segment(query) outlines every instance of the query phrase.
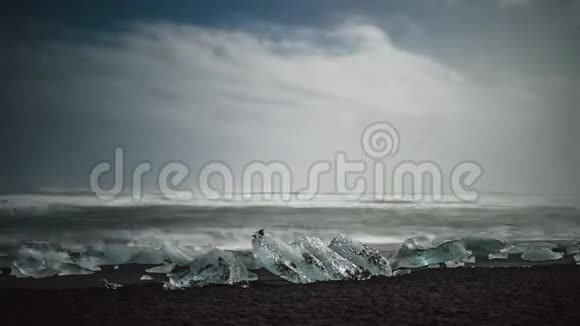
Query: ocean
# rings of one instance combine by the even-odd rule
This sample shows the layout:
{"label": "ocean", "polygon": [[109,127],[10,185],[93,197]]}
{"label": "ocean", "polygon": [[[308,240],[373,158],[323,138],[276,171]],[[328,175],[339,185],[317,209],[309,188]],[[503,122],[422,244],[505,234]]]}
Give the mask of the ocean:
{"label": "ocean", "polygon": [[422,235],[434,238],[449,239],[474,236],[504,240],[565,240],[580,239],[580,213],[578,207],[571,198],[551,198],[539,196],[503,194],[482,194],[478,202],[466,203],[449,198],[438,202],[407,200],[385,201],[334,194],[319,195],[313,200],[250,200],[212,201],[199,198],[186,201],[166,198],[158,195],[148,195],[138,202],[122,196],[112,201],[102,201],[88,194],[44,194],[9,195],[0,196],[0,246],[7,247],[29,242],[44,242],[75,246],[83,246],[98,243],[127,243],[132,245],[155,246],[166,243],[201,251],[214,247],[232,250],[243,250],[251,248],[251,235],[259,229],[264,229],[274,237],[288,243],[305,235],[316,236],[327,242],[338,234],[344,234],[362,242],[385,247],[398,245],[406,239]]}

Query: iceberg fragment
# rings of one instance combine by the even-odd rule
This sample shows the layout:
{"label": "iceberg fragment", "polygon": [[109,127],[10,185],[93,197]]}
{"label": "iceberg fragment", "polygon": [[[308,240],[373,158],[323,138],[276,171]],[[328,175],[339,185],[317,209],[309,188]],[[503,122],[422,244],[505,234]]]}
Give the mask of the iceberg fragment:
{"label": "iceberg fragment", "polygon": [[580,263],[580,254],[577,254],[573,256],[574,261],[578,263]]}
{"label": "iceberg fragment", "polygon": [[178,265],[182,266],[190,264],[193,260],[195,255],[190,250],[186,250],[186,248],[180,247],[176,244],[168,242],[164,242],[161,248],[164,256],[164,259],[170,262],[176,263]]}
{"label": "iceberg fragment", "polygon": [[399,276],[406,275],[411,273],[411,270],[409,269],[399,269],[392,272],[392,276]]}
{"label": "iceberg fragment", "polygon": [[169,282],[163,282],[163,286],[162,289],[166,291],[180,290],[184,290],[184,288],[181,288],[174,285]]}
{"label": "iceberg fragment", "polygon": [[140,280],[145,281],[149,281],[154,280],[154,278],[146,274],[142,275],[140,278]]}
{"label": "iceberg fragment", "polygon": [[45,244],[40,243],[36,243],[30,246],[23,246],[18,249],[16,258],[12,263],[11,269],[12,269],[11,275],[21,278],[21,277],[44,278],[58,275],[63,264],[75,264],[67,252],[60,251]]}
{"label": "iceberg fragment", "polygon": [[476,257],[474,256],[470,256],[464,260],[464,263],[475,264],[476,262]]}
{"label": "iceberg fragment", "polygon": [[252,242],[253,251],[254,255],[261,265],[274,274],[284,279],[293,283],[307,283],[328,280],[330,276],[321,261],[310,253],[305,251],[301,251],[298,246],[291,246],[281,241],[271,238],[264,230],[260,230],[253,235]]}
{"label": "iceberg fragment", "polygon": [[245,265],[248,270],[257,270],[261,268],[263,268],[262,267],[259,262],[254,255],[254,254],[251,250],[249,251],[237,251],[233,252],[234,256],[243,264]]}
{"label": "iceberg fragment", "polygon": [[444,263],[447,268],[451,268],[464,267],[465,265],[465,263],[464,262],[448,261]]}
{"label": "iceberg fragment", "polygon": [[490,238],[467,237],[460,240],[463,245],[467,250],[471,251],[473,255],[478,256],[485,256],[491,253],[496,253],[501,251],[505,247],[504,243],[498,240]]}
{"label": "iceberg fragment", "polygon": [[566,246],[565,249],[567,255],[572,255],[579,254],[580,252],[580,245],[568,245],[570,246]]}
{"label": "iceberg fragment", "polygon": [[395,255],[391,258],[391,265],[395,268],[416,268],[426,266],[433,264],[444,263],[448,261],[462,261],[471,256],[471,252],[465,248],[461,242],[456,240],[445,242],[441,244],[426,241],[424,236],[417,238],[412,238],[405,241]]}
{"label": "iceberg fragment", "polygon": [[441,264],[433,264],[426,266],[430,269],[434,269],[442,267],[439,265]]}
{"label": "iceberg fragment", "polygon": [[175,268],[176,264],[174,263],[168,263],[170,264],[165,264],[163,265],[154,267],[147,269],[146,270],[147,273],[153,273],[164,274],[171,273],[174,268]]}
{"label": "iceberg fragment", "polygon": [[504,252],[500,252],[502,253],[491,253],[488,255],[488,259],[490,260],[499,259],[508,259],[508,253]]}
{"label": "iceberg fragment", "polygon": [[531,248],[529,249],[521,255],[521,259],[528,261],[540,261],[557,260],[562,258],[564,254],[555,252],[547,248],[543,247],[538,247],[536,248]]}
{"label": "iceberg fragment", "polygon": [[62,264],[59,271],[57,276],[78,275],[86,275],[93,274],[95,271],[83,268],[83,267],[73,264]]}
{"label": "iceberg fragment", "polygon": [[110,282],[104,278],[100,280],[104,283],[105,288],[112,290],[115,290],[119,288],[123,287],[123,285],[116,283]]}
{"label": "iceberg fragment", "polygon": [[[321,265],[316,267],[325,272],[326,280],[336,280],[361,279],[370,277],[370,274],[364,275],[364,270],[323,243],[319,238],[313,237],[304,237],[291,244],[291,245],[299,250],[304,258],[310,260],[310,257],[317,259],[316,263]],[[385,261],[388,267],[388,262],[384,260]],[[311,261],[315,264],[315,260]]]}
{"label": "iceberg fragment", "polygon": [[388,260],[379,253],[379,251],[367,245],[352,239],[343,235],[340,235],[332,240],[328,247],[349,261],[375,276],[392,276],[392,270]]}
{"label": "iceberg fragment", "polygon": [[535,248],[545,248],[550,250],[558,247],[558,245],[554,243],[550,242],[540,241],[523,241],[519,242],[516,242],[509,245],[501,251],[510,254],[515,254],[524,253],[529,250]]}
{"label": "iceberg fragment", "polygon": [[191,264],[181,271],[175,272],[169,275],[169,282],[174,286],[179,288],[194,287],[198,287],[210,284],[227,284],[231,285],[236,283],[252,281],[258,279],[255,275],[247,270],[245,266],[236,259],[232,253],[217,249],[213,249],[205,254],[195,258]]}

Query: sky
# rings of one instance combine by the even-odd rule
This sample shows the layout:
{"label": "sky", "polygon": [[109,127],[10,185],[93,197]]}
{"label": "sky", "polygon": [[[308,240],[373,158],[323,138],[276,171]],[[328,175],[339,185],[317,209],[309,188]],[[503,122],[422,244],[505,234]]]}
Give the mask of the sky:
{"label": "sky", "polygon": [[[337,151],[348,153],[349,158],[370,160],[360,149],[360,135],[365,126],[377,121],[389,121],[400,133],[400,151],[387,164],[405,161],[434,161],[446,172],[462,161],[476,161],[485,171],[477,185],[483,191],[576,196],[580,193],[578,111],[580,100],[580,1],[567,0],[409,1],[182,1],[74,1],[9,1],[3,4],[0,20],[1,33],[0,142],[0,193],[34,192],[44,189],[87,189],[91,168],[101,161],[112,160],[115,147],[125,148],[127,168],[148,160],[156,171],[169,162],[183,162],[192,169],[191,183],[204,163],[219,160],[239,170],[250,161],[281,161],[290,165],[295,175],[306,176],[308,167],[316,161],[332,159]],[[146,186],[153,189],[156,183],[151,178]]]}

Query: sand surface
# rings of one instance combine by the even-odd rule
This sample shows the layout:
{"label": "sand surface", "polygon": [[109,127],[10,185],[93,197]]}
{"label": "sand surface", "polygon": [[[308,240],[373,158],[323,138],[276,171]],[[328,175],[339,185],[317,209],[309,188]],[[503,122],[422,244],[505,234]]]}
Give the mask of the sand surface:
{"label": "sand surface", "polygon": [[[253,283],[249,288],[221,286],[211,286],[180,291],[163,291],[159,282],[135,282],[118,290],[69,286],[81,281],[79,277],[64,277],[25,283],[4,277],[0,284],[3,320],[17,321],[21,325],[206,325],[294,325],[298,324],[321,325],[387,324],[392,325],[423,324],[513,324],[574,325],[580,321],[580,265],[556,265],[524,268],[467,268],[422,270],[404,276],[389,278],[377,278],[365,281],[331,282],[299,285],[268,279]],[[135,271],[123,266],[125,274],[135,278]],[[95,286],[101,286],[94,276]],[[67,289],[63,283],[70,283]]]}

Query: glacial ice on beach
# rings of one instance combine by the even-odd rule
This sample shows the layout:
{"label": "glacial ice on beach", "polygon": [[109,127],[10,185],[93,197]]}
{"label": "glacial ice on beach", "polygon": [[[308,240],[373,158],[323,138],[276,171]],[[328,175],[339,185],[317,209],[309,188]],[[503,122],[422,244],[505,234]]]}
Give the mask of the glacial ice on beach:
{"label": "glacial ice on beach", "polygon": [[279,277],[294,283],[307,283],[321,281],[357,279],[367,279],[373,274],[391,276],[391,270],[388,261],[375,250],[367,246],[342,236],[334,239],[329,247],[317,237],[304,237],[289,245],[281,241],[272,238],[261,229],[253,235],[252,244],[254,254],[260,265]]}
{"label": "glacial ice on beach", "polygon": [[308,283],[329,280],[330,276],[321,261],[310,253],[302,250],[297,246],[291,246],[281,241],[272,238],[261,229],[253,235],[252,242],[252,246],[254,255],[262,266],[274,274],[284,279],[293,283]]}
{"label": "glacial ice on beach", "polygon": [[579,254],[580,252],[580,245],[569,245],[565,247],[566,254],[568,255],[572,255]]}
{"label": "glacial ice on beach", "polygon": [[471,251],[473,255],[478,256],[486,256],[491,253],[497,253],[501,251],[505,247],[504,243],[498,240],[491,238],[466,237],[459,240],[467,250]]}
{"label": "glacial ice on beach", "polygon": [[409,269],[398,269],[398,270],[393,271],[392,276],[398,277],[397,276],[407,275],[411,273],[411,270]]}
{"label": "glacial ice on beach", "polygon": [[[291,244],[291,246],[297,248],[302,253],[302,257],[307,259],[308,255],[316,259],[312,259],[312,263],[318,263],[322,266],[319,266],[325,275],[325,280],[339,280],[356,279],[369,278],[364,275],[364,270],[350,261],[345,257],[341,255],[322,242],[319,238],[313,237],[304,237]],[[354,251],[352,251],[354,257]]]}
{"label": "glacial ice on beach", "polygon": [[491,253],[488,255],[488,259],[490,260],[501,259],[508,259],[508,253],[502,252],[500,253]]}
{"label": "glacial ice on beach", "polygon": [[169,281],[171,285],[177,288],[198,287],[210,284],[227,284],[232,285],[236,283],[246,282],[258,279],[253,273],[249,272],[243,264],[236,259],[234,255],[230,252],[223,251],[218,249],[213,249],[205,254],[197,257],[193,261],[185,270],[176,272],[169,275]]}
{"label": "glacial ice on beach", "polygon": [[507,246],[501,251],[510,254],[520,254],[535,248],[544,248],[549,250],[554,249],[558,247],[558,245],[552,242],[538,241],[523,241],[519,242],[513,243]]}
{"label": "glacial ice on beach", "polygon": [[67,252],[59,251],[45,244],[39,243],[28,246],[23,246],[18,249],[16,258],[13,261],[11,267],[11,274],[19,278],[27,277],[40,278],[55,276],[59,274],[63,265],[75,265],[73,261]]}
{"label": "glacial ice on beach", "polygon": [[461,242],[456,240],[444,242],[440,244],[440,242],[433,242],[425,237],[417,237],[406,240],[398,251],[391,259],[391,265],[395,268],[417,268],[439,263],[444,263],[448,261],[454,261],[461,262],[471,256],[471,252],[465,248]]}
{"label": "glacial ice on beach", "polygon": [[154,280],[154,278],[146,274],[145,274],[141,276],[140,279],[142,281],[150,281]]}
{"label": "glacial ice on beach", "polygon": [[470,256],[463,261],[464,263],[475,264],[476,262],[476,257],[472,255],[473,256]]}
{"label": "glacial ice on beach", "polygon": [[547,248],[543,247],[537,247],[535,248],[531,248],[524,252],[521,256],[522,259],[528,261],[542,261],[557,260],[562,258],[564,254],[555,252]]}
{"label": "glacial ice on beach", "polygon": [[465,265],[465,263],[464,262],[448,261],[445,263],[446,268],[451,268],[464,267]]}
{"label": "glacial ice on beach", "polygon": [[153,273],[164,274],[171,273],[174,268],[175,268],[176,264],[174,263],[168,263],[170,264],[166,264],[149,268],[145,270],[148,273]]}
{"label": "glacial ice on beach", "polygon": [[573,256],[574,261],[578,263],[580,263],[580,254],[577,254]]}
{"label": "glacial ice on beach", "polygon": [[372,275],[377,276],[381,275],[384,276],[391,276],[392,272],[391,267],[387,259],[380,254],[377,250],[363,243],[355,241],[352,239],[343,235],[340,235],[331,241],[328,247],[351,262],[367,271]]}
{"label": "glacial ice on beach", "polygon": [[123,287],[123,285],[116,283],[110,282],[104,278],[100,280],[104,283],[105,288],[112,290],[115,290],[119,288]]}

